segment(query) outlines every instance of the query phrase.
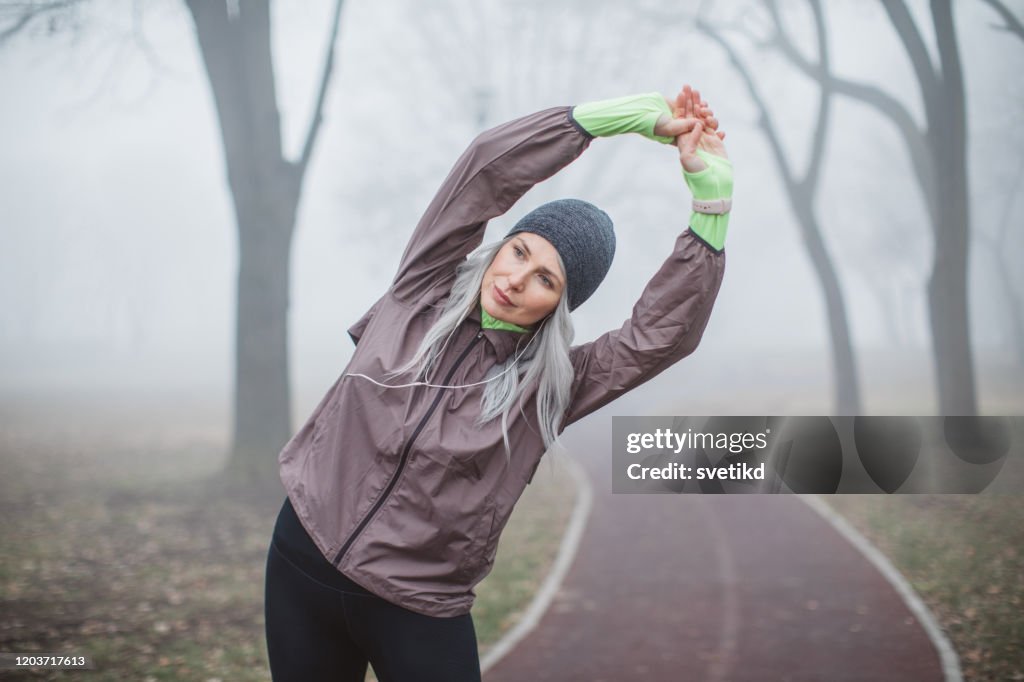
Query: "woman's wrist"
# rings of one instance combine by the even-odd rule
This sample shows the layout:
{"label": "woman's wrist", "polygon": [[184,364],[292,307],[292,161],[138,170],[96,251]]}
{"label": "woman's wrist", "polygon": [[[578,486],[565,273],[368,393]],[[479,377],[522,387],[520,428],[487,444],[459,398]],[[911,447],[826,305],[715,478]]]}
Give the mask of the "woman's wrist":
{"label": "woman's wrist", "polygon": [[652,92],[584,103],[574,107],[572,113],[574,120],[590,134],[596,137],[605,137],[628,133],[638,133],[650,139],[666,144],[672,144],[675,139],[654,134],[656,124],[663,115],[672,116],[672,112],[665,99],[660,93]]}
{"label": "woman's wrist", "polygon": [[[683,168],[682,173],[694,199],[704,201],[732,200],[733,182],[732,163],[726,158],[699,149],[695,152],[706,164],[705,168],[696,172],[690,172]],[[730,213],[714,214],[695,212],[691,214],[689,225],[691,230],[710,246],[719,251],[723,250],[728,227]]]}

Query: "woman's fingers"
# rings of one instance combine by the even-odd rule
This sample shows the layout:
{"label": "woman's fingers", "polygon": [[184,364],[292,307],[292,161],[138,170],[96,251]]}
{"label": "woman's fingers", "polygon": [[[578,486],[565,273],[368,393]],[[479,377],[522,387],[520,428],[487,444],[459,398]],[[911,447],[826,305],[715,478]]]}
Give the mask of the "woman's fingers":
{"label": "woman's fingers", "polygon": [[707,101],[703,100],[697,90],[692,90],[691,96],[694,109],[699,113],[699,117],[703,121],[705,128],[712,130],[717,130],[718,122],[709,106]]}
{"label": "woman's fingers", "polygon": [[684,169],[688,172],[698,172],[707,167],[704,161],[695,152],[700,141],[703,129],[703,125],[698,121],[694,126],[691,132],[677,137],[676,142],[680,152],[680,161]]}
{"label": "woman's fingers", "polygon": [[675,138],[679,135],[691,132],[693,128],[698,122],[696,118],[672,118],[663,113],[656,123],[653,131],[655,135]]}
{"label": "woman's fingers", "polygon": [[697,143],[700,139],[704,131],[704,124],[698,120],[694,124],[691,130],[686,136],[692,141],[693,148],[695,148]]}
{"label": "woman's fingers", "polygon": [[703,125],[699,120],[691,119],[692,124],[688,132],[679,134],[676,138],[676,144],[682,155],[693,155],[699,144],[703,130]]}
{"label": "woman's fingers", "polygon": [[706,132],[701,137],[698,144],[699,148],[711,154],[725,158],[728,158],[722,139],[716,133]]}
{"label": "woman's fingers", "polygon": [[673,117],[685,117],[685,100],[683,91],[681,90],[676,96],[673,108]]}
{"label": "woman's fingers", "polygon": [[[719,123],[708,103],[701,98],[699,90],[694,89],[689,84],[685,84],[676,96],[674,106],[670,103],[673,119],[696,119],[701,121],[704,131],[709,135],[713,133],[720,140],[724,139],[726,133],[718,131]],[[687,128],[684,133],[690,131],[689,126]]]}
{"label": "woman's fingers", "polygon": [[689,134],[699,122],[694,118],[684,119],[686,118],[675,118],[663,121],[659,121],[655,129],[655,134],[675,138],[680,135]]}

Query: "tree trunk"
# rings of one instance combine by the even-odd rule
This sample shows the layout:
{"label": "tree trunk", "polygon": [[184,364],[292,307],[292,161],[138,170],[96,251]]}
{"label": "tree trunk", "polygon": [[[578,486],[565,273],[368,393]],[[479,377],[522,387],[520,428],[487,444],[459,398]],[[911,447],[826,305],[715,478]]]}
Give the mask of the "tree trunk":
{"label": "tree trunk", "polygon": [[824,297],[828,320],[835,385],[834,404],[837,415],[856,415],[860,413],[860,398],[859,383],[844,298],[837,274],[824,244],[819,227],[809,204],[797,205],[794,197],[790,197],[802,228],[803,242],[818,278]]}
{"label": "tree trunk", "polygon": [[[813,208],[830,123],[831,91],[823,82],[819,95],[817,124],[813,129],[811,154],[804,177],[797,181],[788,159],[788,155],[772,121],[772,116],[765,98],[761,95],[750,73],[730,43],[710,24],[698,18],[696,25],[725,49],[760,113],[759,123],[766,136],[792,207],[800,225],[802,240],[821,286],[828,318],[835,391],[833,413],[841,415],[855,415],[861,412],[859,382],[842,288],[823,239]],[[817,68],[827,77],[830,67],[827,32],[821,2],[811,2],[815,22],[819,61]],[[781,18],[775,6],[770,1],[767,5],[778,30],[777,41],[784,46],[790,44],[783,31]]]}
{"label": "tree trunk", "polygon": [[258,484],[277,480],[277,455],[291,434],[287,315],[288,311],[290,247],[299,192],[292,186],[290,168],[282,165],[279,180],[269,179],[254,197],[235,194],[239,229],[239,260],[237,286],[236,351],[234,408],[234,440],[226,474],[237,482]]}
{"label": "tree trunk", "polygon": [[968,311],[969,207],[967,184],[966,115],[963,80],[955,29],[949,0],[932,0],[932,12],[941,66],[941,78],[935,89],[924,88],[928,126],[927,141],[932,153],[935,181],[935,211],[933,217],[935,248],[932,274],[928,285],[929,307],[941,415],[976,415],[977,407]]}
{"label": "tree trunk", "polygon": [[248,0],[229,15],[227,3],[187,0],[216,106],[224,145],[227,175],[233,201],[239,237],[239,264],[237,284],[236,349],[233,445],[225,475],[229,481],[246,486],[272,486],[277,477],[277,454],[291,435],[287,321],[290,247],[301,184],[301,168],[283,159],[270,44],[269,0]]}
{"label": "tree trunk", "polygon": [[[973,415],[977,413],[974,373],[970,340],[967,289],[968,246],[967,231],[967,190],[963,163],[939,158],[937,162],[939,182],[939,214],[935,232],[935,253],[932,272],[928,287],[929,307],[940,415]],[[964,157],[963,137],[949,136],[938,152],[939,156]]]}
{"label": "tree trunk", "polygon": [[921,89],[927,122],[927,131],[922,135],[909,112],[898,100],[876,87],[832,76],[827,69],[812,63],[785,40],[780,45],[784,54],[803,71],[823,85],[875,107],[895,124],[907,145],[918,185],[924,196],[935,243],[932,274],[928,288],[930,322],[941,414],[974,415],[977,411],[971,349],[967,294],[969,212],[966,182],[966,119],[963,78],[950,0],[931,0],[931,11],[940,64],[937,69],[905,3],[893,0],[881,2],[906,50]]}

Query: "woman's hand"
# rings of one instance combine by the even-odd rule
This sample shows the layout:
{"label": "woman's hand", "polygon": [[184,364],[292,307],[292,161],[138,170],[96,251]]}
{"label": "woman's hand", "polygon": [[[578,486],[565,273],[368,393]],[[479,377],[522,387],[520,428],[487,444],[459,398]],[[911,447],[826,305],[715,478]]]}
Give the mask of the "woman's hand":
{"label": "woman's hand", "polygon": [[687,172],[694,173],[704,170],[708,165],[704,159],[698,154],[698,150],[724,158],[728,158],[723,142],[716,134],[711,134],[703,130],[698,121],[691,133],[677,136],[676,144],[680,154],[680,161],[683,167]]}
{"label": "woman's hand", "polygon": [[654,134],[669,137],[674,137],[691,131],[690,125],[682,123],[682,119],[699,119],[706,133],[715,135],[720,139],[724,139],[725,133],[718,130],[718,122],[706,101],[701,100],[699,91],[692,89],[689,85],[685,85],[675,99],[665,98],[667,106],[672,112],[672,116],[662,115],[654,126]]}
{"label": "woman's hand", "polygon": [[723,142],[717,134],[707,132],[702,123],[696,119],[679,119],[679,121],[689,126],[689,131],[676,137],[676,145],[679,150],[681,164],[688,173],[695,173],[704,170],[709,165],[697,154],[698,150],[724,158],[728,158]]}
{"label": "woman's hand", "polygon": [[673,111],[673,116],[686,118],[693,117],[699,118],[704,124],[705,132],[716,135],[719,139],[724,140],[725,132],[718,130],[718,123],[707,103],[700,98],[699,91],[692,89],[688,84],[683,86],[674,103],[670,102],[670,106]]}
{"label": "woman's hand", "polygon": [[697,154],[698,150],[727,159],[727,155],[723,141],[726,133],[717,130],[717,122],[707,104],[700,99],[699,92],[685,85],[677,97],[673,113],[684,118],[674,120],[691,121],[691,127],[686,134],[676,135],[676,145],[680,153],[680,161],[687,172],[693,173],[706,169],[708,164]]}

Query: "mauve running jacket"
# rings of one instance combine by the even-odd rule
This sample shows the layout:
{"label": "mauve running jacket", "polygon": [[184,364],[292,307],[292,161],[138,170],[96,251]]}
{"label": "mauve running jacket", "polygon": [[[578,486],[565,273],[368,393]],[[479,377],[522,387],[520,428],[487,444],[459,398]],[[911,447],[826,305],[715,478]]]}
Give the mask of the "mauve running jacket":
{"label": "mauve running jacket", "polygon": [[[535,395],[508,416],[511,462],[506,459],[499,418],[477,426],[483,385],[466,388],[384,388],[351,373],[361,373],[387,384],[410,383],[412,377],[389,378],[386,373],[407,361],[438,316],[453,282],[457,265],[482,242],[487,221],[506,212],[527,190],[574,161],[594,138],[573,119],[571,107],[557,107],[528,115],[481,133],[458,160],[415,229],[391,287],[348,332],[357,345],[349,365],[279,455],[281,481],[302,524],[325,557],[345,576],[386,600],[421,614],[446,617],[468,613],[476,596],[472,588],[490,572],[502,530],[545,451],[536,418]],[[571,401],[562,429],[663,371],[695,349],[706,326],[724,273],[725,257],[686,228],[621,327],[570,350],[575,375]],[[432,384],[463,385],[484,380],[487,370],[527,344],[530,335],[481,327],[478,305],[453,336],[429,379]]]}

